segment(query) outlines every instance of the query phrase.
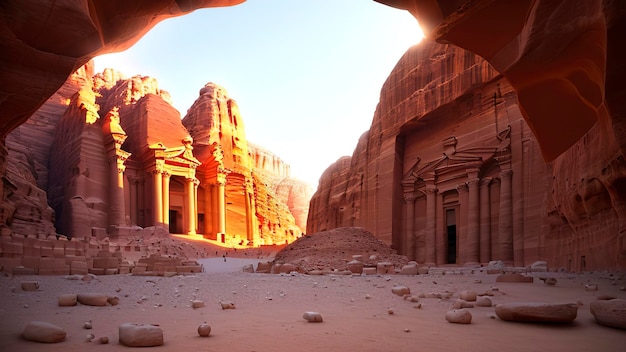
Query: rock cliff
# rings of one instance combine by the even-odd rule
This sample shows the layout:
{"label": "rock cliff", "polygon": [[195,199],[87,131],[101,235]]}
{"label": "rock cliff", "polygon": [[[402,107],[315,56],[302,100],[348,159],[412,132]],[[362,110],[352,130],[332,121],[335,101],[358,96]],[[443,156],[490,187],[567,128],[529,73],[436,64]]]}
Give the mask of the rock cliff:
{"label": "rock cliff", "polygon": [[[622,268],[626,265],[623,238],[625,212],[623,204],[625,165],[619,145],[601,123],[595,124],[583,138],[554,161],[545,164],[539,146],[529,126],[525,122],[514,90],[504,77],[481,58],[460,48],[427,41],[409,50],[400,60],[381,89],[381,96],[370,130],[362,136],[352,157],[341,158],[326,170],[311,201],[307,231],[309,233],[345,226],[362,226],[417,262],[436,264],[478,262],[500,259],[519,265],[527,265],[539,259],[548,260],[551,266],[560,266],[572,270],[585,270],[602,268]],[[626,134],[616,139],[626,139]]]}

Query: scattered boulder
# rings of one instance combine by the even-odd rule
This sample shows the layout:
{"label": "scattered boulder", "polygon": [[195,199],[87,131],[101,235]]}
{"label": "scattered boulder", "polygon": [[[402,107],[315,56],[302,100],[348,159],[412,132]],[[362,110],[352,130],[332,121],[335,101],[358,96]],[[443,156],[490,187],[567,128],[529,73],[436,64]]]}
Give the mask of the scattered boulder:
{"label": "scattered boulder", "polygon": [[146,324],[124,323],[119,326],[119,342],[124,345],[130,347],[149,347],[160,346],[164,344],[163,333],[162,329],[158,325],[150,324]]}
{"label": "scattered boulder", "polygon": [[280,266],[279,273],[290,273],[296,271],[297,271],[297,269],[296,265],[289,263],[285,263]]}
{"label": "scattered boulder", "polygon": [[402,285],[397,285],[391,288],[392,292],[393,293],[397,295],[402,296],[410,294],[410,288],[407,287]]}
{"label": "scattered boulder", "polygon": [[109,298],[107,295],[99,293],[80,293],[77,295],[77,299],[81,304],[93,306],[104,306],[106,305]]}
{"label": "scattered boulder", "polygon": [[108,296],[107,299],[107,303],[108,303],[113,306],[119,304],[119,298],[116,296]]}
{"label": "scattered boulder", "polygon": [[492,306],[492,302],[490,298],[485,296],[481,296],[477,298],[476,302],[476,306],[483,307],[490,307]]}
{"label": "scattered boulder", "polygon": [[559,304],[554,304],[535,302],[513,302],[515,303],[498,304],[495,308],[495,312],[499,318],[506,321],[523,322],[552,323],[569,323],[576,319],[578,307],[575,303]]}
{"label": "scattered boulder", "polygon": [[523,283],[533,283],[535,279],[531,276],[527,276],[517,273],[506,273],[508,274],[503,274],[499,275],[496,279],[496,282]]}
{"label": "scattered boulder", "polygon": [[596,291],[598,290],[598,286],[595,284],[586,284],[585,286],[585,290],[591,292]]}
{"label": "scattered boulder", "polygon": [[244,265],[242,269],[243,272],[252,273],[254,273],[254,268],[252,264],[246,264],[248,265]]}
{"label": "scattered boulder", "polygon": [[318,312],[314,312],[308,311],[310,312],[306,312],[303,314],[303,318],[309,322],[322,322],[323,320],[321,314]]}
{"label": "scattered boulder", "polygon": [[270,273],[272,268],[272,263],[270,262],[260,262],[257,264],[257,268],[256,272],[259,273]]}
{"label": "scattered boulder", "polygon": [[21,282],[21,289],[24,291],[37,291],[39,288],[39,282],[35,281],[25,281]]}
{"label": "scattered boulder", "polygon": [[453,307],[454,309],[473,308],[474,308],[474,304],[466,301],[462,299],[458,299],[454,304]]}
{"label": "scattered boulder", "polygon": [[41,321],[30,321],[26,326],[23,331],[22,335],[24,339],[31,341],[45,343],[56,343],[61,342],[66,338],[66,333],[64,329],[56,325],[47,322]]}
{"label": "scattered boulder", "polygon": [[402,267],[399,274],[404,275],[417,275],[418,273],[418,266],[415,262],[411,262]]}
{"label": "scattered boulder", "polygon": [[349,262],[348,261],[347,266],[348,270],[353,273],[357,274],[361,274],[363,270],[364,265],[363,262],[362,262],[358,260],[353,260]]}
{"label": "scattered boulder", "polygon": [[464,309],[453,309],[453,310],[446,312],[445,317],[446,320],[451,323],[464,324],[470,324],[472,319],[472,315],[471,314],[468,310]]}
{"label": "scattered boulder", "polygon": [[469,290],[465,290],[460,293],[460,299],[466,301],[476,301],[477,295],[475,291]]}
{"label": "scattered boulder", "polygon": [[58,306],[76,306],[77,304],[77,295],[75,294],[64,294],[58,297]]}
{"label": "scattered boulder", "polygon": [[601,325],[622,329],[626,329],[626,300],[622,299],[614,299],[610,300],[601,300],[595,301],[590,304],[590,312],[595,318],[597,322]]}
{"label": "scattered boulder", "polygon": [[108,344],[109,342],[109,338],[106,336],[102,336],[104,337],[100,337],[99,342],[101,344]]}
{"label": "scattered boulder", "polygon": [[199,325],[197,331],[200,337],[208,337],[210,334],[211,330],[211,326],[205,322],[205,323]]}
{"label": "scattered boulder", "polygon": [[191,300],[192,308],[197,309],[197,308],[201,308],[205,306],[204,302],[200,300]]}
{"label": "scattered boulder", "polygon": [[221,308],[224,310],[227,309],[235,309],[235,304],[233,302],[229,301],[220,301]]}

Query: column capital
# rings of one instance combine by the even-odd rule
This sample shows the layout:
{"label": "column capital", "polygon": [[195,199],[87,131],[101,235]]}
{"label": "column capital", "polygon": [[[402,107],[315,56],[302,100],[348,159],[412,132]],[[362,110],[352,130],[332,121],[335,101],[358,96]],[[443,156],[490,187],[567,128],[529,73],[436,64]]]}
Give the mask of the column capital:
{"label": "column capital", "polygon": [[465,183],[464,183],[456,186],[456,190],[460,193],[464,192],[468,192],[468,185]]}
{"label": "column capital", "polygon": [[160,173],[162,174],[164,178],[169,178],[173,175],[167,171],[164,170]]}
{"label": "column capital", "polygon": [[438,192],[438,189],[433,185],[428,185],[423,189],[423,193],[428,195],[429,194],[434,194]]}
{"label": "column capital", "polygon": [[417,197],[415,193],[416,192],[406,192],[403,194],[403,198],[406,203],[414,202],[415,201]]}
{"label": "column capital", "polygon": [[505,169],[501,170],[500,175],[502,177],[511,177],[513,173],[513,170],[509,168],[510,169]]}
{"label": "column capital", "polygon": [[485,177],[480,180],[480,185],[483,186],[487,186],[491,183],[492,179],[491,177]]}
{"label": "column capital", "polygon": [[479,186],[480,180],[479,178],[471,178],[466,181],[467,186],[471,188],[476,188]]}

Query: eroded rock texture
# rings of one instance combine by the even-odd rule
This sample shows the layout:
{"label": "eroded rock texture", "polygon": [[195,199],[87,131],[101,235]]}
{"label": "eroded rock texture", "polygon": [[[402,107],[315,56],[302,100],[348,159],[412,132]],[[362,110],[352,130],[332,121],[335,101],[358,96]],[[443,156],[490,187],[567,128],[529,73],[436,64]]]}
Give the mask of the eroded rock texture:
{"label": "eroded rock texture", "polygon": [[[259,147],[249,151],[243,121],[234,102],[223,88],[211,83],[201,89],[199,98],[182,121],[179,112],[171,105],[169,93],[159,88],[156,78],[141,76],[125,78],[120,72],[109,69],[94,75],[89,65],[70,77],[64,87],[27,122],[9,135],[9,169],[5,177],[5,189],[10,198],[3,203],[5,234],[44,238],[57,233],[78,238],[136,236],[142,227],[160,226],[173,233],[199,234],[228,243],[238,243],[255,245],[291,242],[302,233],[291,211],[298,215],[302,228],[306,227],[306,211],[311,193],[301,181],[290,178],[289,166],[270,152]],[[265,165],[271,159],[273,166]]]}
{"label": "eroded rock texture", "polygon": [[362,136],[352,157],[341,158],[327,169],[311,202],[307,232],[311,233],[343,226],[362,226],[410,258],[422,263],[445,264],[502,260],[518,265],[527,265],[539,259],[547,260],[550,265],[576,270],[623,267],[626,263],[623,240],[624,223],[623,180],[626,171],[623,156],[615,138],[609,138],[601,123],[596,123],[583,138],[554,161],[546,164],[532,130],[525,121],[515,92],[504,76],[479,56],[454,46],[425,42],[410,49],[400,60],[381,90],[381,97],[370,130]]}

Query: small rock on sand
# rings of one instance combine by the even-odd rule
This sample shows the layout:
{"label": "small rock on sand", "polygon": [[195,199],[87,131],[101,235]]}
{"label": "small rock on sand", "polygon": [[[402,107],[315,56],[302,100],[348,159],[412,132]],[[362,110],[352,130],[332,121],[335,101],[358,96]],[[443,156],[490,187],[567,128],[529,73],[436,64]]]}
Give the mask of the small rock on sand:
{"label": "small rock on sand", "polygon": [[303,314],[303,318],[309,322],[322,322],[323,320],[321,315],[319,312],[315,312],[309,311],[310,312],[306,312]]}
{"label": "small rock on sand", "polygon": [[472,315],[471,314],[468,310],[464,309],[454,309],[450,311],[449,311],[445,314],[445,318],[448,322],[452,323],[465,324],[470,324],[472,319]]}

